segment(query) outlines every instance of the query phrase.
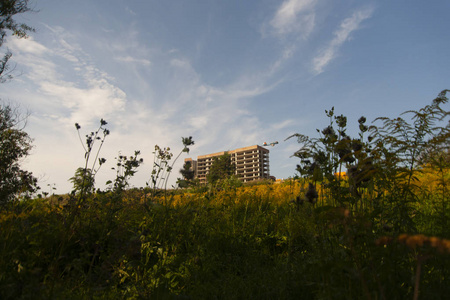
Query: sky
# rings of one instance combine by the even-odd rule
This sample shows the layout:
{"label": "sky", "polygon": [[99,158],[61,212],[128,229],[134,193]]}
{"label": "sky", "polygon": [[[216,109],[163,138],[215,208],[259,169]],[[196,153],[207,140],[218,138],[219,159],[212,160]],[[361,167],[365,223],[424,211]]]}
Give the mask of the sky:
{"label": "sky", "polygon": [[84,150],[73,124],[80,123],[82,136],[97,129],[101,119],[107,120],[109,132],[99,156],[108,159],[96,176],[97,186],[102,188],[107,180],[115,178],[115,159],[119,154],[130,155],[139,149],[144,162],[131,182],[131,186],[142,187],[150,180],[155,145],[169,147],[176,156],[182,149],[181,137],[192,136],[195,143],[188,154],[181,155],[169,180],[169,185],[174,185],[185,158],[254,145],[279,141],[276,146],[270,148],[270,173],[277,178],[287,178],[295,175],[297,159],[291,156],[300,146],[295,139],[284,140],[295,132],[317,138],[316,129],[323,129],[329,122],[324,112],[334,106],[336,114],[348,116],[349,133],[356,133],[359,117],[365,116],[370,123],[377,117],[396,117],[405,110],[418,109],[430,103],[441,90],[450,88],[450,17],[450,1],[382,0],[378,1],[334,0],[175,0],[171,1],[145,0],[29,0],[34,11],[16,17],[16,21],[26,23],[36,29],[26,40],[9,36],[0,51],[11,50],[14,79],[0,85],[0,100],[18,105],[30,114],[25,130],[33,139],[34,148],[22,164],[38,178],[43,191],[65,193],[71,190],[69,179],[78,167],[84,166]]}

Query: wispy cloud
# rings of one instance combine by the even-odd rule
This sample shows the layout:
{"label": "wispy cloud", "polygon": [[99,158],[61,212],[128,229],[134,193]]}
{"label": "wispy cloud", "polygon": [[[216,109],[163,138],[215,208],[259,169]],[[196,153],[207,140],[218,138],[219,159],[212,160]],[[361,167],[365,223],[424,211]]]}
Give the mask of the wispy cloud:
{"label": "wispy cloud", "polygon": [[128,7],[125,7],[126,12],[133,16],[136,16],[136,12],[134,12],[131,8],[127,6]]}
{"label": "wispy cloud", "polygon": [[[15,58],[18,63],[28,68],[24,75],[37,85],[39,93],[48,98],[51,102],[59,104],[59,111],[53,113],[59,116],[60,121],[64,123],[68,121],[72,123],[77,122],[90,123],[102,117],[106,117],[123,109],[126,101],[126,95],[122,90],[111,83],[108,75],[89,63],[89,58],[84,56],[77,45],[72,45],[59,35],[57,43],[51,50],[31,39],[14,40],[11,46],[14,47],[15,52],[20,53]],[[77,71],[67,76],[67,65]],[[61,64],[56,64],[62,57],[66,68],[61,68]]]}
{"label": "wispy cloud", "polygon": [[26,38],[28,39],[12,39],[7,43],[14,48],[20,48],[21,52],[37,55],[43,55],[43,54],[51,52],[51,50],[37,42],[31,37]]}
{"label": "wispy cloud", "polygon": [[118,61],[128,63],[135,63],[140,64],[146,66],[152,65],[151,64],[150,60],[146,59],[142,59],[129,56],[124,56],[126,57],[116,57],[115,60]]}
{"label": "wispy cloud", "polygon": [[323,72],[325,67],[335,58],[340,47],[347,41],[351,38],[351,33],[360,28],[362,22],[367,19],[371,17],[373,11],[372,7],[354,12],[351,17],[344,19],[337,30],[334,33],[334,38],[329,42],[328,46],[321,51],[313,60],[313,71],[315,74],[319,74]]}
{"label": "wispy cloud", "polygon": [[[285,66],[288,61],[294,56],[299,46],[306,41],[315,28],[316,18],[316,11],[315,7],[318,1],[316,0],[284,0],[278,7],[269,21],[262,24],[261,29],[262,36],[270,36],[275,38],[281,42],[282,49],[278,52],[276,57],[270,65],[268,65],[262,77],[273,79],[278,76]],[[274,87],[286,79],[278,77],[272,85]]]}
{"label": "wispy cloud", "polygon": [[257,140],[256,136],[258,131],[259,120],[247,110],[247,100],[265,93],[274,87],[268,85],[264,85],[264,81],[261,77],[243,76],[230,85],[220,87],[205,84],[195,69],[187,58],[177,58],[170,61],[170,65],[176,75],[170,80],[171,91],[165,95],[165,105],[163,110],[168,120],[175,118],[184,130],[199,138],[196,148],[200,148],[205,153],[241,146],[243,142],[253,143]]}
{"label": "wispy cloud", "polygon": [[[180,52],[151,52],[133,36],[129,41],[133,46],[133,54],[127,54],[128,49],[111,47],[107,54],[115,60],[128,62],[117,67],[122,72],[107,74],[102,67],[92,63],[94,53],[87,54],[77,43],[80,39],[69,35],[61,28],[47,28],[54,34],[50,44],[38,43],[32,39],[18,40],[13,49],[17,63],[25,69],[21,79],[31,81],[36,89],[15,94],[30,105],[33,112],[32,121],[36,129],[34,133],[37,154],[29,165],[39,174],[46,172],[49,182],[55,182],[65,190],[76,166],[76,162],[64,163],[63,155],[67,157],[80,156],[77,142],[70,133],[75,122],[82,124],[82,130],[95,127],[101,117],[111,123],[112,134],[102,152],[111,161],[120,149],[124,153],[139,149],[147,162],[155,144],[176,149],[181,136],[193,135],[197,145],[191,151],[192,156],[259,143],[264,135],[261,122],[249,108],[250,100],[275,88],[277,84],[272,82],[272,78],[264,72],[243,74],[230,84],[222,86],[213,86],[206,83],[187,57]],[[148,172],[137,173],[134,181],[142,186],[148,178]],[[55,153],[54,157],[48,154],[56,143],[66,145],[63,153]],[[49,159],[58,162],[58,168],[52,169]],[[110,178],[99,174],[99,184]],[[136,68],[137,64],[146,65],[151,64],[152,68]],[[282,59],[288,58],[290,54],[285,52]],[[174,168],[181,168],[181,161]],[[128,80],[131,73],[133,80]]]}
{"label": "wispy cloud", "polygon": [[92,60],[76,42],[76,38],[67,33],[63,28],[53,28],[47,27],[51,37],[46,44],[35,41],[32,37],[25,39],[9,39],[8,44],[14,54],[13,60],[22,74],[9,84],[6,91],[1,91],[7,95],[14,95],[14,100],[18,101],[32,112],[27,130],[34,139],[35,147],[32,154],[27,160],[27,165],[37,177],[49,181],[40,184],[57,183],[59,193],[71,189],[67,179],[71,177],[76,167],[80,165],[80,153],[74,131],[73,123],[78,122],[83,125],[82,129],[95,128],[101,118],[109,120],[121,115],[124,111],[127,101],[127,95],[122,89],[116,86],[112,77],[97,67]]}
{"label": "wispy cloud", "polygon": [[297,124],[296,120],[288,119],[274,124],[272,124],[271,128],[277,131]]}
{"label": "wispy cloud", "polygon": [[270,23],[274,31],[277,36],[283,36],[290,33],[300,33],[304,37],[306,37],[313,31],[315,23],[315,16],[314,7],[317,1],[315,0],[285,0],[280,6],[276,12]]}

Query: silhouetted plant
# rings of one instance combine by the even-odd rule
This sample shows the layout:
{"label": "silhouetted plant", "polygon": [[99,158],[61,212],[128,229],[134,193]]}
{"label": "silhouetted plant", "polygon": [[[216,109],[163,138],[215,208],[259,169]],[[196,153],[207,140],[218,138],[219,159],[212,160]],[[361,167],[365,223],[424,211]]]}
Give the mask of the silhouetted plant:
{"label": "silhouetted plant", "polygon": [[[75,125],[79,138],[85,152],[84,159],[85,157],[85,164],[83,168],[78,168],[74,176],[70,180],[73,184],[73,189],[72,193],[79,195],[78,201],[78,205],[84,200],[86,195],[93,192],[95,187],[95,176],[101,167],[106,162],[106,158],[99,158],[99,154],[106,138],[111,133],[108,129],[104,127],[108,124],[105,120],[101,119],[99,128],[97,130],[90,133],[85,136],[85,144],[84,144],[80,134],[81,127],[77,122]],[[100,143],[95,152],[95,147],[97,140]],[[92,162],[91,161],[91,155],[96,155]],[[96,167],[97,162],[98,166]]]}
{"label": "silhouetted plant", "polygon": [[145,184],[149,187],[151,191],[151,197],[153,198],[158,192],[160,190],[164,187],[164,194],[166,197],[167,185],[169,176],[173,169],[173,167],[177,160],[183,152],[189,153],[189,146],[194,145],[194,142],[191,136],[186,138],[182,137],[183,148],[172,163],[170,164],[173,155],[170,151],[170,147],[162,148],[157,145],[155,145],[153,168],[151,174],[150,181]]}
{"label": "silhouetted plant", "polygon": [[116,167],[111,168],[116,170],[116,177],[114,181],[107,181],[106,184],[112,184],[112,191],[120,194],[123,191],[129,186],[129,179],[137,172],[137,168],[143,163],[143,159],[137,157],[140,155],[140,151],[135,151],[133,156],[128,156],[120,155],[116,158],[117,160]]}
{"label": "silhouetted plant", "polygon": [[[327,188],[327,200],[330,204],[337,205],[349,205],[354,206],[356,210],[361,200],[360,189],[364,188],[363,183],[371,179],[370,172],[366,170],[370,160],[366,152],[370,149],[369,143],[363,140],[364,134],[368,129],[365,124],[366,120],[363,116],[358,120],[360,129],[359,138],[351,138],[346,134],[347,126],[347,119],[344,115],[335,116],[334,107],[330,110],[325,110],[326,115],[329,119],[330,124],[322,130],[317,130],[320,136],[319,138],[311,138],[302,134],[295,134],[287,138],[288,139],[295,137],[302,147],[292,155],[300,158],[300,163],[296,169],[302,177],[305,177],[311,180],[315,187],[319,182],[322,188]],[[345,184],[342,170],[348,170],[348,176]]]}
{"label": "silhouetted plant", "polygon": [[94,175],[90,169],[80,168],[76,168],[75,175],[69,179],[73,186],[73,191],[76,195],[81,196],[83,192],[85,194],[90,194],[94,192],[95,186],[95,180]]}
{"label": "silhouetted plant", "polygon": [[162,187],[165,180],[165,174],[171,171],[169,163],[173,155],[170,151],[169,147],[165,148],[161,148],[157,145],[155,145],[155,151],[153,152],[154,156],[153,167],[151,174],[151,178],[149,182],[145,183],[151,188],[152,194],[153,197],[156,194],[157,190]]}
{"label": "silhouetted plant", "polygon": [[191,136],[188,137],[184,137],[180,138],[182,139],[183,148],[172,163],[172,164],[170,167],[170,169],[167,175],[167,179],[165,182],[165,189],[167,189],[167,185],[168,179],[172,170],[174,165],[182,153],[186,153],[188,154],[190,150],[189,146],[191,146],[195,144]]}
{"label": "silhouetted plant", "polygon": [[[443,90],[432,103],[417,111],[408,111],[402,114],[410,117],[411,122],[401,117],[392,119],[388,118],[378,118],[374,121],[382,121],[380,128],[374,125],[369,127],[365,125],[366,120],[363,116],[358,120],[360,133],[358,138],[351,138],[346,134],[347,119],[343,116],[334,116],[334,108],[325,112],[331,123],[322,130],[317,130],[320,138],[310,138],[301,134],[294,134],[288,138],[296,137],[302,147],[293,155],[300,158],[300,163],[296,168],[302,176],[309,178],[314,184],[321,182],[321,189],[325,188],[329,204],[349,206],[356,210],[373,211],[373,215],[380,223],[393,228],[398,232],[416,230],[412,219],[418,198],[417,176],[420,172],[420,161],[432,149],[437,149],[437,153],[444,153],[448,146],[450,127],[446,122],[449,114],[442,106],[447,102],[446,94],[448,90]],[[443,207],[445,207],[446,189],[441,189]],[[341,175],[343,169],[347,171],[346,178]],[[435,166],[443,170],[441,162]]]}
{"label": "silhouetted plant", "polygon": [[445,94],[449,91],[444,89],[432,103],[417,111],[413,110],[406,111],[402,115],[410,116],[411,123],[401,117],[392,119],[384,117],[374,120],[383,122],[381,127],[370,126],[371,136],[374,140],[374,148],[372,152],[379,170],[377,178],[377,185],[384,190],[378,195],[390,209],[384,212],[388,212],[388,218],[398,232],[416,231],[412,218],[415,204],[418,200],[417,195],[414,191],[417,187],[417,176],[421,171],[419,167],[420,159],[426,155],[428,149],[441,149],[448,146],[448,141],[450,134],[450,125],[445,123],[450,113],[441,107],[449,101]]}

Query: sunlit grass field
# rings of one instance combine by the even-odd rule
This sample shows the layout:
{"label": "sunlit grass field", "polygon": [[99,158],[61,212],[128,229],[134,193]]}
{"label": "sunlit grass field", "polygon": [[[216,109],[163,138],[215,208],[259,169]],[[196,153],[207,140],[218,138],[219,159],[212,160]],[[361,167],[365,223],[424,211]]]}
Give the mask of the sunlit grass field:
{"label": "sunlit grass field", "polygon": [[[440,299],[449,293],[450,241],[439,235],[438,206],[434,211],[432,195],[417,203],[414,221],[417,232],[401,233],[397,232],[372,211],[355,211],[348,207],[333,206],[325,195],[320,194],[316,203],[296,201],[296,197],[305,193],[306,183],[302,180],[289,180],[277,184],[267,182],[251,186],[233,187],[212,191],[206,190],[162,193],[151,200],[146,199],[145,190],[129,190],[119,196],[113,193],[96,193],[75,210],[61,195],[15,203],[0,213],[0,268],[1,295],[3,299],[38,298],[172,299],[287,299],[404,299],[413,297],[415,287],[419,282],[422,299]],[[430,179],[425,175],[423,183]]]}

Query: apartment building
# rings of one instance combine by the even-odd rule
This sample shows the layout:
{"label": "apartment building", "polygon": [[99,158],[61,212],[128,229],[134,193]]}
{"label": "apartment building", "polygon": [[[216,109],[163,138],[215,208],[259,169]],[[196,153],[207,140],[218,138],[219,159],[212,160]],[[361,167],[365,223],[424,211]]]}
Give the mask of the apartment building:
{"label": "apartment building", "polygon": [[206,177],[213,162],[214,157],[217,157],[227,153],[231,156],[231,161],[236,167],[235,174],[241,181],[246,182],[263,179],[270,179],[269,160],[269,150],[258,145],[254,145],[229,151],[225,151],[204,155],[198,156],[196,161],[190,158],[184,159],[191,162],[191,167],[195,173],[195,178],[199,179],[201,183],[206,183]]}

